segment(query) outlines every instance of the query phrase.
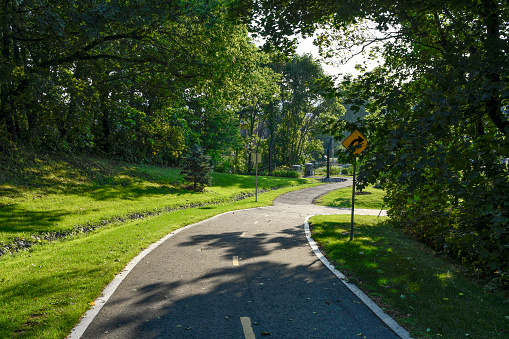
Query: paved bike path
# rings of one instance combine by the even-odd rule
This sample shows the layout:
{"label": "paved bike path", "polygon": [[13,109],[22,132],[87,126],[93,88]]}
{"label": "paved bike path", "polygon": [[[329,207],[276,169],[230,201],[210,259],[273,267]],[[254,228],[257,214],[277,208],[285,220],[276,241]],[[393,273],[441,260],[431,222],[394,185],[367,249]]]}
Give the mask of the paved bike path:
{"label": "paved bike path", "polygon": [[[332,190],[350,185],[352,181],[322,185],[286,194],[275,200],[273,206],[226,213],[188,227],[169,236],[156,247],[137,259],[135,265],[112,290],[94,316],[93,311],[86,315],[81,324],[71,332],[71,337],[96,338],[256,338],[268,336],[275,338],[400,338],[359,297],[319,260],[309,245],[303,225],[309,215],[349,213],[351,211],[312,205],[313,198]],[[355,211],[360,214],[378,214],[380,211]]]}

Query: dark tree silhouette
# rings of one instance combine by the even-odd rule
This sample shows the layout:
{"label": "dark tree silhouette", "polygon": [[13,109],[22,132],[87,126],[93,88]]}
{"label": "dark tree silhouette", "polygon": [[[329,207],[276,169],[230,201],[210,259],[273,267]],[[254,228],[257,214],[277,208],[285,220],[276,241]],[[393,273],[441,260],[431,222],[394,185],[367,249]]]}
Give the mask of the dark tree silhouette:
{"label": "dark tree silhouette", "polygon": [[185,164],[181,172],[184,177],[184,182],[193,182],[193,187],[195,190],[200,186],[205,187],[203,186],[211,185],[211,178],[210,174],[214,167],[210,165],[210,161],[211,157],[203,153],[202,147],[195,145],[191,148],[189,156],[184,158]]}

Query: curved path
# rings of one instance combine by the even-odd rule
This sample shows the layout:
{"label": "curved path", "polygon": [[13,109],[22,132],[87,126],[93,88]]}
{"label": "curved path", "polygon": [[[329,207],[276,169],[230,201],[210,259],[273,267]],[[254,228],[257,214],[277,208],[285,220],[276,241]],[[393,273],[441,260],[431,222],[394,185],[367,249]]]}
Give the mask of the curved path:
{"label": "curved path", "polygon": [[[106,289],[94,308],[86,314],[82,321],[71,333],[70,338],[256,338],[269,335],[274,338],[389,338],[409,337],[407,333],[379,309],[364,295],[353,286],[339,279],[340,273],[330,269],[318,259],[319,251],[310,247],[303,224],[309,215],[347,213],[351,211],[312,205],[313,199],[334,189],[351,185],[351,181],[323,185],[286,194],[276,199],[273,206],[226,213],[176,231],[139,255]],[[379,211],[355,211],[359,214],[374,214],[378,215]]]}

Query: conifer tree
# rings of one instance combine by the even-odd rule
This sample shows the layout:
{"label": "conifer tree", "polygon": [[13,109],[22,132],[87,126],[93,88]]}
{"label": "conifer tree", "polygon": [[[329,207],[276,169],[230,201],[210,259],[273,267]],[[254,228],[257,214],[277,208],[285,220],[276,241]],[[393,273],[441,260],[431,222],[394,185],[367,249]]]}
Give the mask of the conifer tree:
{"label": "conifer tree", "polygon": [[193,188],[195,191],[199,185],[205,186],[211,185],[211,178],[210,174],[214,167],[210,165],[210,161],[211,157],[203,153],[202,148],[196,144],[191,148],[189,156],[184,158],[185,164],[181,172],[184,177],[184,182],[193,182]]}

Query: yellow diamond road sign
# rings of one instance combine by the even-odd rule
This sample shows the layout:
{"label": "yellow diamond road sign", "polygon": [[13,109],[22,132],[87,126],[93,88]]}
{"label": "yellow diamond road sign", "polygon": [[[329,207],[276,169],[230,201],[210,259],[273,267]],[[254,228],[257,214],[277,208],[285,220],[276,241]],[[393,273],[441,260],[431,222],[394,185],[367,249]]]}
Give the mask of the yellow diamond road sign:
{"label": "yellow diamond road sign", "polygon": [[342,144],[346,149],[354,154],[359,154],[368,146],[367,141],[367,140],[362,133],[357,130],[356,130],[342,142]]}

